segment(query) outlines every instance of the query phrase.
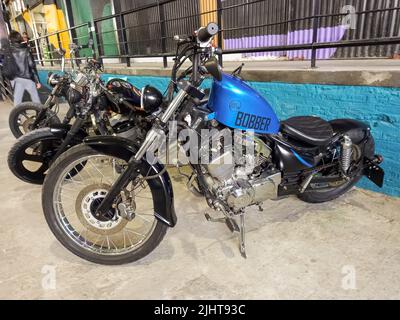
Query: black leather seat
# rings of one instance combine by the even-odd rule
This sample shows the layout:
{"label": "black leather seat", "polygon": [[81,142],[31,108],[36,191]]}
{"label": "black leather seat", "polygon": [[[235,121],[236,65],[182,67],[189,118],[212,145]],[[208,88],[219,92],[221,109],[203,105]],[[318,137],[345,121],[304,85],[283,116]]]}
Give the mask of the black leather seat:
{"label": "black leather seat", "polygon": [[306,116],[299,117],[294,117],[284,121],[281,124],[281,131],[285,134],[294,139],[315,146],[322,146],[328,144],[334,133],[330,123],[318,117]]}

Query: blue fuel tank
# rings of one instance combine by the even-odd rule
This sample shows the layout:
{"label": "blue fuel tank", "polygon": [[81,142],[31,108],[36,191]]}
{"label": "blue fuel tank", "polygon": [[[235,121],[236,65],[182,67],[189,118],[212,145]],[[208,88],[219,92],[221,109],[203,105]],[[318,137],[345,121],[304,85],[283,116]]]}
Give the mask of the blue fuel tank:
{"label": "blue fuel tank", "polygon": [[261,134],[274,134],[278,133],[280,126],[279,121],[272,107],[261,95],[242,80],[234,76],[223,73],[221,81],[214,80],[212,86],[208,104],[209,108],[214,112],[214,119],[228,127],[233,129],[248,130],[252,130],[256,133]]}

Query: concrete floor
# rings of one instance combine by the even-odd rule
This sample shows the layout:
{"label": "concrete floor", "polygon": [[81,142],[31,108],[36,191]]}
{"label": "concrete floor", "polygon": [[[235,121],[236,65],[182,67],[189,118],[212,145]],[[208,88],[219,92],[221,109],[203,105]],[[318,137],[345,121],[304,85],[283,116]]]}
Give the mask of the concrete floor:
{"label": "concrete floor", "polygon": [[277,202],[267,201],[264,206],[265,211],[260,213],[253,209],[249,210],[247,221],[247,247],[248,259],[244,260],[238,252],[236,237],[232,236],[224,225],[207,222],[202,214],[208,209],[204,202],[185,190],[184,183],[178,176],[173,178],[178,225],[168,233],[161,245],[149,256],[137,263],[118,267],[108,267],[91,264],[71,254],[58,243],[48,229],[42,214],[40,196],[42,188],[21,182],[11,175],[6,164],[7,152],[15,141],[8,128],[9,105],[1,102],[0,107],[0,275],[0,298],[35,299],[189,299],[197,298],[204,299],[362,299],[400,298],[400,200],[364,190],[353,190],[340,199],[324,205],[310,205],[293,198]]}

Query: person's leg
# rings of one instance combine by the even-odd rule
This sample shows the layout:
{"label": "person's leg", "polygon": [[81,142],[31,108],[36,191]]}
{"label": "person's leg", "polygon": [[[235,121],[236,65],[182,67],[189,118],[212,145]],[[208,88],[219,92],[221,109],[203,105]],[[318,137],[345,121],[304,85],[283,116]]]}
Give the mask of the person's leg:
{"label": "person's leg", "polygon": [[24,92],[25,90],[24,86],[23,79],[19,78],[15,78],[13,81],[13,85],[14,91],[13,89],[14,101],[14,106],[15,106],[19,105],[22,101]]}
{"label": "person's leg", "polygon": [[25,79],[26,81],[26,87],[25,89],[27,90],[31,97],[32,102],[38,103],[42,103],[41,102],[36,85],[34,81]]}

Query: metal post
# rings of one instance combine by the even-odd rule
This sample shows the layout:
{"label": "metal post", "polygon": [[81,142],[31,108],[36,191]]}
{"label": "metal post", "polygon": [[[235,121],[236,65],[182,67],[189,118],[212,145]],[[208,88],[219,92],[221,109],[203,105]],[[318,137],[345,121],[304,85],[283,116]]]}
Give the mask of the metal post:
{"label": "metal post", "polygon": [[[318,30],[320,22],[320,16],[319,18],[320,12],[320,0],[314,0],[313,3],[313,24],[312,45],[314,46],[318,41]],[[311,68],[316,68],[317,54],[317,49],[313,47],[312,52],[311,59]]]}
{"label": "metal post", "polygon": [[102,51],[102,47],[101,45],[100,38],[96,22],[93,23],[94,31],[94,32],[96,39],[98,51],[98,57],[101,62],[102,59],[103,54],[104,56],[104,51]]}
{"label": "metal post", "polygon": [[92,50],[92,58],[94,59],[96,58],[96,54],[94,45],[94,41],[93,34],[94,28],[92,26],[92,22],[88,22],[88,31],[89,39],[91,43],[91,48],[88,48]]}
{"label": "metal post", "polygon": [[57,41],[59,48],[63,47],[59,44],[61,44],[60,35],[59,33],[56,34],[57,38]]}
{"label": "metal post", "polygon": [[49,37],[47,36],[45,36],[46,44],[47,47],[50,60],[50,64],[51,66],[55,65],[53,63],[53,56],[52,54],[50,45],[49,41]]}
{"label": "metal post", "polygon": [[[167,49],[166,44],[166,33],[165,18],[164,7],[158,2],[159,20],[161,36],[161,41],[162,53],[166,53]],[[167,58],[165,55],[163,58],[163,67],[166,68],[168,67],[168,63]]]}
{"label": "metal post", "polygon": [[38,59],[40,62],[41,66],[44,66],[43,56],[42,55],[40,46],[36,37],[34,40]]}
{"label": "metal post", "polygon": [[129,55],[129,47],[127,42],[127,38],[125,26],[125,23],[123,15],[121,13],[118,15],[119,19],[119,24],[122,32],[121,33],[122,43],[123,41],[124,54],[126,57],[126,61],[127,67],[130,67],[131,65]]}
{"label": "metal post", "polygon": [[[58,48],[62,48],[62,47],[60,39],[60,34],[58,33],[56,34],[57,38]],[[58,57],[58,52],[57,55]]]}
{"label": "metal post", "polygon": [[[217,0],[217,23],[220,29],[218,35],[218,46],[222,51],[223,43],[222,24],[222,0]],[[222,68],[223,65],[223,59],[222,52],[218,57],[219,59],[219,63]]]}

